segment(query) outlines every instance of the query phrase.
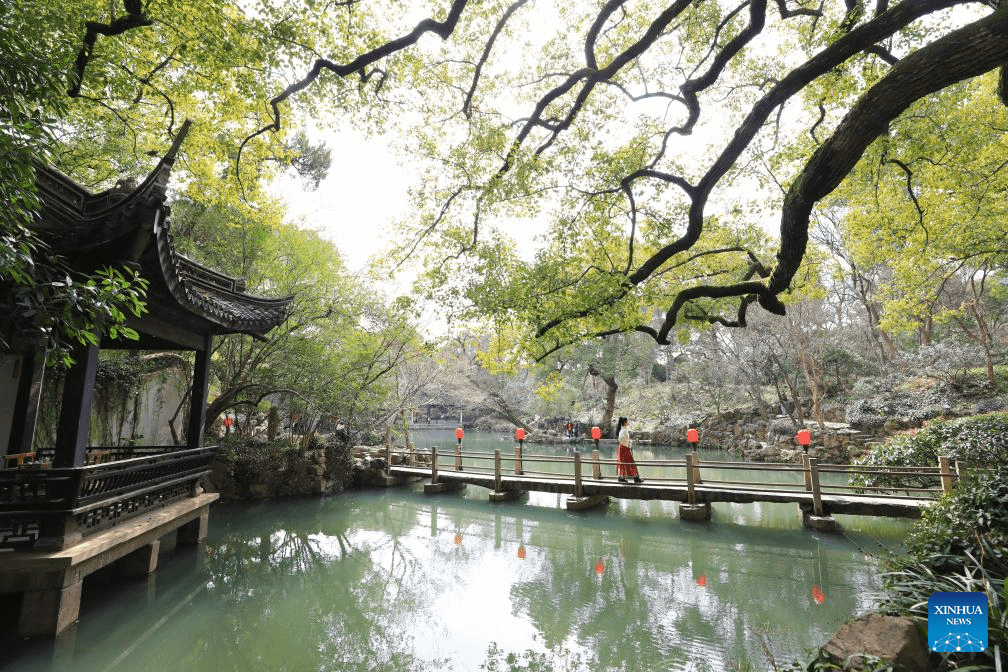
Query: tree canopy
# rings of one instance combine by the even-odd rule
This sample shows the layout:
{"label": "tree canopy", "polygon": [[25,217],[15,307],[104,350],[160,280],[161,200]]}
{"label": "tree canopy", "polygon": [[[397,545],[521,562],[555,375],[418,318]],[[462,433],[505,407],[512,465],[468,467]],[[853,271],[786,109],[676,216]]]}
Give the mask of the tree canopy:
{"label": "tree canopy", "polygon": [[[973,293],[946,311],[982,340],[981,279],[1003,271],[1003,144],[1008,12],[990,3],[961,0],[793,0],[728,2],[613,0],[598,4],[515,0],[444,0],[383,6],[359,2],[183,0],[0,1],[0,51],[5,75],[0,140],[13,149],[0,177],[19,223],[33,212],[26,168],[40,154],[91,187],[103,187],[126,175],[144,175],[187,117],[195,123],[175,165],[174,195],[214,214],[242,251],[273,250],[266,233],[284,239],[270,177],[291,168],[316,186],[333,156],[310,142],[305,125],[335,121],[394,135],[420,176],[412,194],[416,206],[388,263],[421,263],[421,288],[455,319],[481,321],[508,337],[494,357],[544,360],[565,346],[595,337],[639,331],[662,345],[684,337],[687,324],[745,326],[753,306],[779,316],[827,271],[809,243],[812,223],[829,220],[836,228],[837,248],[862,279],[889,272],[892,286],[864,301],[870,312],[879,300],[892,309],[871,319],[874,329],[894,329],[917,318],[956,268],[959,285]],[[5,218],[4,281],[32,289],[32,253]],[[110,277],[98,297],[126,292],[127,300],[105,310],[113,315],[137,305],[127,278]],[[539,228],[538,247],[532,255],[508,234],[520,227]],[[46,314],[59,316],[59,301],[42,298]],[[314,346],[301,351],[304,363],[320,355]],[[244,274],[245,256],[226,269]],[[84,314],[82,330],[102,321]]]}
{"label": "tree canopy", "polygon": [[[866,151],[919,101],[955,104],[934,94],[1003,66],[1008,42],[1008,17],[990,5],[956,0],[908,0],[875,4],[749,0],[736,3],[613,1],[600,5],[457,1],[434,6],[408,30],[391,20],[379,21],[370,49],[328,53],[271,100],[271,115],[256,133],[282,128],[288,102],[338,76],[346,80],[331,87],[345,93],[353,81],[363,96],[363,108],[421,120],[404,141],[432,165],[416,194],[419,215],[407,224],[400,255],[410,254],[423,241],[432,294],[459,314],[526,324],[537,357],[590,335],[638,330],[665,344],[682,321],[744,325],[751,304],[782,315],[787,292],[802,280],[812,210],[850,174]],[[535,218],[545,229],[539,254],[531,260],[521,258],[503,234],[518,219]],[[337,15],[360,16],[361,4],[329,7]],[[764,233],[770,220],[777,220],[778,240]]]}

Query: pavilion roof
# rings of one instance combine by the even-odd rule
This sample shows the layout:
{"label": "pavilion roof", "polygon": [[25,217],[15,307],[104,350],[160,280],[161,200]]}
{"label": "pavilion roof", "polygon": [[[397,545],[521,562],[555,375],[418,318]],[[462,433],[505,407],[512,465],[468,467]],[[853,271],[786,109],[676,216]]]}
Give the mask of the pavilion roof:
{"label": "pavilion roof", "polygon": [[114,188],[94,194],[68,176],[48,165],[36,163],[37,188],[42,202],[41,216],[34,227],[53,253],[63,256],[74,270],[90,271],[108,264],[119,264],[134,268],[148,281],[147,306],[149,314],[133,325],[143,334],[166,343],[190,343],[185,334],[212,334],[245,333],[260,338],[287,318],[293,297],[267,298],[245,293],[245,280],[223,274],[178,252],[173,243],[170,224],[170,208],[166,203],[166,190],[173,161],[188,128],[188,120],[178,134],[169,152],[139,186],[131,187],[121,181]]}

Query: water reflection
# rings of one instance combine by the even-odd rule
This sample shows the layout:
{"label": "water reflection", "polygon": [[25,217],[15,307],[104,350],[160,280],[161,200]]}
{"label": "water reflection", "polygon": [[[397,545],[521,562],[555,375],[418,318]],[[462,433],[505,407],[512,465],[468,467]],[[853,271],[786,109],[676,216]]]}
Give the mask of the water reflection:
{"label": "water reflection", "polygon": [[[725,669],[741,659],[765,667],[765,648],[780,661],[804,656],[807,648],[820,644],[850,615],[870,608],[877,560],[860,549],[877,537],[892,546],[906,528],[904,523],[879,524],[872,535],[825,536],[768,522],[798,517],[792,507],[716,507],[713,523],[682,523],[660,503],[622,503],[606,510],[576,514],[561,509],[553,496],[493,506],[482,489],[469,487],[470,492],[429,497],[414,489],[351,493],[328,499],[214,508],[204,557],[166,554],[157,575],[156,600],[147,586],[110,584],[88,596],[74,646],[49,669],[125,670],[477,670],[491,656],[530,652],[565,661],[572,669],[625,670]],[[38,669],[39,652],[23,651],[14,669]]]}

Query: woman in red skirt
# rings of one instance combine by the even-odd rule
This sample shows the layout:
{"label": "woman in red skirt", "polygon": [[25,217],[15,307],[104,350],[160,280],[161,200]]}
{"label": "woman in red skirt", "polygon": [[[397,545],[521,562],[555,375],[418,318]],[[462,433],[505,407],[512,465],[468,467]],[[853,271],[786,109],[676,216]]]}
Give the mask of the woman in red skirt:
{"label": "woman in red skirt", "polygon": [[632,477],[635,483],[643,483],[643,479],[639,475],[631,450],[631,444],[630,435],[628,427],[628,419],[625,417],[619,417],[617,425],[618,437],[619,444],[618,453],[617,473],[619,482],[627,483],[627,477]]}

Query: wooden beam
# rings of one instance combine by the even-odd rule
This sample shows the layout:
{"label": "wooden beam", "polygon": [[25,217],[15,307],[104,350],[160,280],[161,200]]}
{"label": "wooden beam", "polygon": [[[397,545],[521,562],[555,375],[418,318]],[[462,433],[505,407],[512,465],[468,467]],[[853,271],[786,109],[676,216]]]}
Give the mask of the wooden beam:
{"label": "wooden beam", "polygon": [[[205,336],[198,330],[194,330],[192,324],[173,322],[169,321],[168,316],[161,318],[148,313],[138,318],[131,316],[126,323],[141,334],[141,343],[157,344],[156,347],[150,347],[146,349],[165,349],[198,350],[204,347]],[[114,342],[118,347],[137,348],[136,341],[121,340]],[[188,317],[189,322],[194,318]]]}

